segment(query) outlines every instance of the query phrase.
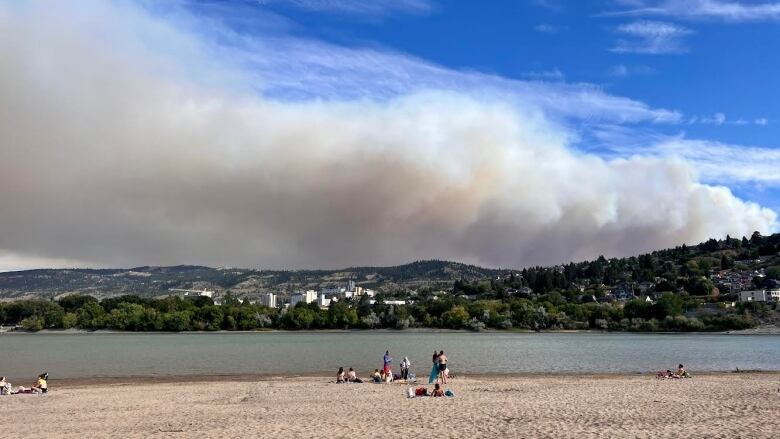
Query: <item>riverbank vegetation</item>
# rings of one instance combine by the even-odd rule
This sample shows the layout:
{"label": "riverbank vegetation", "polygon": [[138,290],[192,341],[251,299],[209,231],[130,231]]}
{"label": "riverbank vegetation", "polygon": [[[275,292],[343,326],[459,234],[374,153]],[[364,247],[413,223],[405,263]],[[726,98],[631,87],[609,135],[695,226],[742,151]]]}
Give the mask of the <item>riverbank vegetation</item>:
{"label": "riverbank vegetation", "polygon": [[[429,292],[408,305],[387,305],[380,299],[372,305],[366,297],[356,302],[346,298],[323,309],[313,304],[300,304],[288,309],[274,309],[228,299],[223,305],[215,306],[210,298],[199,297],[192,300],[175,297],[152,299],[129,295],[99,301],[91,296],[73,295],[57,300],[28,300],[0,303],[0,321],[4,325],[18,325],[29,330],[77,328],[87,330],[108,329],[130,331],[193,331],[280,329],[314,329],[387,328],[404,329],[417,327],[482,330],[487,329],[594,329],[614,331],[714,331],[749,328],[757,325],[757,318],[772,312],[771,307],[758,303],[739,304],[731,308],[710,304],[689,296],[667,293],[653,303],[636,299],[623,303],[572,303],[564,301],[560,293],[551,293],[532,299],[520,298],[471,300],[453,295],[439,296]],[[705,306],[710,310],[697,318],[688,315]]]}

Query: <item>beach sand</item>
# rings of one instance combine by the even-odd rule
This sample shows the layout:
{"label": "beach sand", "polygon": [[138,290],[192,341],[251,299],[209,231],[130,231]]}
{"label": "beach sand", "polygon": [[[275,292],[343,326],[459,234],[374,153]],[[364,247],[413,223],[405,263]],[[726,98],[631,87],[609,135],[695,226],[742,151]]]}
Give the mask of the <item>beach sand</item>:
{"label": "beach sand", "polygon": [[306,377],[192,381],[186,380],[125,382],[120,381],[53,383],[51,391],[46,396],[24,395],[0,396],[0,410],[3,420],[0,432],[1,437],[72,437],[173,438],[206,437],[223,438],[246,437],[292,438],[299,437],[463,437],[640,437],[696,437],[719,438],[777,437],[780,427],[780,374],[712,374],[684,380],[657,380],[649,375],[472,377],[455,378],[449,386],[457,395],[453,398],[405,398],[406,385],[340,384],[328,383],[328,378]]}

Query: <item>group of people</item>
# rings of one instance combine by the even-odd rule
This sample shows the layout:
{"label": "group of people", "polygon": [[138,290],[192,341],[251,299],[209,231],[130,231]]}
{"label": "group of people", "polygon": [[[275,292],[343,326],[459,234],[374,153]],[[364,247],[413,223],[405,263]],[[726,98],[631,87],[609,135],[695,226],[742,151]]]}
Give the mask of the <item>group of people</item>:
{"label": "group of people", "polygon": [[446,384],[451,377],[448,367],[448,358],[442,349],[438,352],[434,350],[432,357],[432,368],[429,377],[429,384],[438,383]]}
{"label": "group of people", "polygon": [[350,366],[346,374],[343,367],[339,367],[337,374],[336,383],[362,383],[363,381],[359,378],[358,378],[354,369]]}
{"label": "group of people", "polygon": [[[400,374],[393,374],[393,359],[388,349],[383,356],[383,365],[381,369],[375,369],[371,375],[371,381],[375,383],[390,383],[396,380],[402,380],[405,382],[414,381],[416,377],[412,369],[412,363],[407,356],[400,363]],[[449,371],[448,364],[448,359],[443,350],[438,351],[434,351],[432,358],[433,364],[428,384],[446,384],[452,376]],[[362,383],[363,381],[356,376],[355,371],[351,366],[346,373],[343,367],[339,367],[336,377],[336,383]]]}
{"label": "group of people", "polygon": [[658,372],[656,377],[660,379],[665,379],[669,378],[672,379],[691,378],[690,373],[685,370],[683,364],[679,364],[676,372],[673,372],[667,368],[666,372]]}
{"label": "group of people", "polygon": [[20,386],[14,390],[12,384],[6,381],[6,377],[0,377],[0,395],[27,394],[44,394],[48,392],[48,386],[47,382],[48,378],[48,373],[43,373],[38,376],[37,381],[30,387]]}

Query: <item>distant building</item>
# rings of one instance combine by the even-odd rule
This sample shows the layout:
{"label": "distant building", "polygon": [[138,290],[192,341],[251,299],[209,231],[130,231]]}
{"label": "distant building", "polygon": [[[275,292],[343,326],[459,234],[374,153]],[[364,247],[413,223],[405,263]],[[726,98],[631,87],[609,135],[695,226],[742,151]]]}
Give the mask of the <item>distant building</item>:
{"label": "distant building", "polygon": [[271,308],[277,308],[277,295],[272,293],[265,293],[260,296],[258,303],[263,306]]}
{"label": "distant building", "polygon": [[611,293],[616,300],[625,301],[633,299],[635,296],[632,286],[627,283],[622,283],[615,288]]}
{"label": "distant building", "polygon": [[743,291],[739,292],[739,302],[766,302],[768,297],[766,290],[751,290],[747,291]]}
{"label": "distant building", "polygon": [[772,301],[776,302],[780,302],[780,289],[769,289],[765,291],[769,299],[770,297]]}
{"label": "distant building", "polygon": [[349,280],[347,284],[347,291],[351,292],[355,292],[356,285],[354,280]]}
{"label": "distant building", "polygon": [[331,287],[327,287],[321,288],[320,293],[321,294],[332,296],[346,293],[348,289],[344,287],[332,286]]}
{"label": "distant building", "polygon": [[303,301],[306,305],[316,301],[318,296],[317,291],[313,290],[308,290],[304,292],[299,292],[292,295],[290,299],[290,305],[294,306]]}
{"label": "distant building", "polygon": [[320,294],[318,300],[317,299],[318,306],[322,308],[326,308],[330,306],[331,301],[338,301],[335,298],[331,299],[326,298],[325,294]]}

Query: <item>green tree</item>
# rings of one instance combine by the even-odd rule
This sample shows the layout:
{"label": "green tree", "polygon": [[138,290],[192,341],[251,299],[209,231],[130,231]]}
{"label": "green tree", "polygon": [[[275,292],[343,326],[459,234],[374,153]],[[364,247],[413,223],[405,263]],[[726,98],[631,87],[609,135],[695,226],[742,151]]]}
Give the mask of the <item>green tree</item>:
{"label": "green tree", "polygon": [[468,313],[464,307],[460,306],[455,306],[446,312],[442,315],[442,319],[445,325],[450,328],[459,329],[467,327],[469,324],[470,318]]}

